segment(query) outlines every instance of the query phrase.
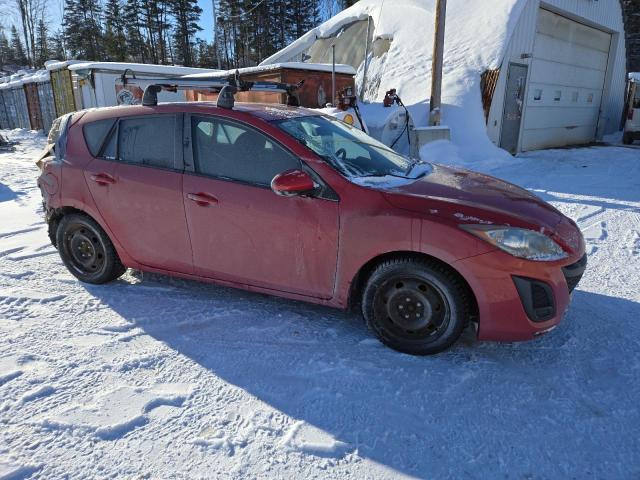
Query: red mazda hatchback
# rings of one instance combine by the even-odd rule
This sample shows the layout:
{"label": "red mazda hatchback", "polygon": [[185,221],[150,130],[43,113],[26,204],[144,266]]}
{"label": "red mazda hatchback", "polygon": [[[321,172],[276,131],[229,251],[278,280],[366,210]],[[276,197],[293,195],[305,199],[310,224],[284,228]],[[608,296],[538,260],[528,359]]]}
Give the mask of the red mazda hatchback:
{"label": "red mazda hatchback", "polygon": [[477,326],[479,340],[522,341],[552,330],[560,321],[586,265],[584,239],[575,223],[526,190],[485,175],[405,158],[352,127],[311,110],[272,105],[240,104],[229,110],[209,103],[177,103],[152,106],[114,107],[74,113],[60,119],[52,131],[50,155],[41,163],[40,184],[51,238],[68,270],[83,282],[104,283],[118,278],[128,268],[202,280],[340,308],[359,307],[369,327],[389,347],[412,354],[433,354],[451,346],[470,322]]}

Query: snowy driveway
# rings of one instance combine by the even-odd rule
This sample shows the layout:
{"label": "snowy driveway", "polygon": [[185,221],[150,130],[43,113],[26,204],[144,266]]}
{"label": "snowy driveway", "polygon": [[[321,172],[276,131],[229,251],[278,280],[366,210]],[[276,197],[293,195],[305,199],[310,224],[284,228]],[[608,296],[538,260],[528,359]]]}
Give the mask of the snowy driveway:
{"label": "snowy driveway", "polygon": [[373,339],[357,315],[214,286],[156,276],[128,274],[113,284],[98,287],[79,284],[66,270],[48,241],[41,217],[33,158],[45,138],[15,131],[8,134],[19,142],[15,152],[0,153],[0,477],[93,478],[533,478],[640,478],[640,151],[614,147],[540,152],[523,156],[493,173],[531,189],[578,221],[587,238],[590,264],[566,321],[554,332],[534,342],[519,344],[478,344],[469,334],[450,352],[429,358],[415,358],[390,351]]}

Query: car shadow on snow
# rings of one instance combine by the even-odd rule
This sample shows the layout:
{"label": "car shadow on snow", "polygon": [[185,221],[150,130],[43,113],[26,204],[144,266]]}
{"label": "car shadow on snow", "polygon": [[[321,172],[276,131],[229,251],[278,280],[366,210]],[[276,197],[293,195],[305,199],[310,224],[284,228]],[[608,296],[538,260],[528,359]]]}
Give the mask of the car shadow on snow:
{"label": "car shadow on snow", "polygon": [[13,200],[17,198],[18,194],[6,185],[0,182],[0,202],[4,202]]}
{"label": "car shadow on snow", "polygon": [[[577,291],[567,319],[555,332],[530,343],[510,344],[476,343],[469,331],[452,350],[433,357],[418,358],[394,352],[373,339],[359,315],[248,292],[147,274],[136,284],[125,279],[107,286],[86,286],[90,292],[132,324],[225,381],[245,391],[283,413],[331,435],[343,447],[300,454],[341,457],[352,451],[394,471],[420,477],[481,476],[503,471],[511,476],[562,476],[568,474],[601,474],[617,476],[615,469],[635,468],[628,461],[640,445],[634,431],[640,424],[635,398],[640,398],[637,377],[640,360],[638,344],[640,304],[617,298]],[[627,411],[624,423],[616,416]]]}

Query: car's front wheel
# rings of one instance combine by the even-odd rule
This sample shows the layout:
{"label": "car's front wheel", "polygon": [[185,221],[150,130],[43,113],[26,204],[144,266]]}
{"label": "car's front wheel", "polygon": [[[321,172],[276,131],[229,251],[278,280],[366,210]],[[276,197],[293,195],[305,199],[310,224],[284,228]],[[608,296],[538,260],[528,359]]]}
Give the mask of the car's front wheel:
{"label": "car's front wheel", "polygon": [[80,214],[73,213],[65,215],[60,221],[56,233],[56,241],[62,261],[72,274],[85,283],[99,284],[107,283],[121,276],[127,270],[122,264],[112,243],[107,235],[99,225],[90,217]]}
{"label": "car's front wheel", "polygon": [[363,314],[369,327],[384,344],[396,350],[413,355],[426,355],[438,353],[450,347],[460,336],[467,322],[468,316],[468,292],[460,279],[451,271],[434,262],[416,260],[409,258],[400,258],[383,262],[372,273],[364,289],[362,302]]}

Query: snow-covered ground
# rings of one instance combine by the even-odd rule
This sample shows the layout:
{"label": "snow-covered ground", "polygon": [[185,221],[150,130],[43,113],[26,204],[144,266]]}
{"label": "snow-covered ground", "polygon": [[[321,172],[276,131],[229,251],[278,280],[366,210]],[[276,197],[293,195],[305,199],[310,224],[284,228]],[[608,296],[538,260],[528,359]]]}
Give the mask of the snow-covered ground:
{"label": "snow-covered ground", "polygon": [[587,237],[590,265],[565,322],[555,331],[537,341],[519,344],[476,343],[468,331],[455,349],[435,357],[417,358],[395,353],[373,339],[358,315],[214,286],[131,272],[115,283],[99,287],[81,284],[65,270],[54,248],[49,245],[41,213],[33,159],[45,138],[23,131],[1,132],[18,142],[14,152],[0,153],[0,478],[401,478],[640,478],[640,149],[610,147],[534,152],[505,163],[485,163],[495,174],[530,188],[579,222]]}

